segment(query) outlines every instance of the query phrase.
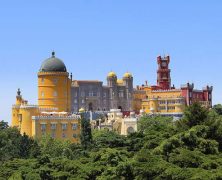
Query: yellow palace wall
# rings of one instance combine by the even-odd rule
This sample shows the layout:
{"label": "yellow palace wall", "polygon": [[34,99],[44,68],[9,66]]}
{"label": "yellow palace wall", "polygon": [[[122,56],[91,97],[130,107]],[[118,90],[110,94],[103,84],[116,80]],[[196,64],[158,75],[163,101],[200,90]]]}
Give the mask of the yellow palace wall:
{"label": "yellow palace wall", "polygon": [[71,108],[71,100],[70,96],[71,92],[71,81],[68,77],[69,74],[66,72],[39,72],[38,75],[38,103],[39,107],[44,108],[54,108],[58,109],[55,111],[63,111],[70,112]]}
{"label": "yellow palace wall", "polygon": [[[64,119],[56,117],[43,117],[35,116],[34,118],[33,116],[32,122],[33,136],[36,136],[34,137],[39,138],[45,135],[48,135],[54,138],[64,140],[68,140],[73,143],[80,143],[80,119],[69,119],[66,117],[64,117]],[[63,130],[63,125],[66,124],[66,128],[64,129]],[[75,127],[77,128],[73,128],[73,125],[77,126]]]}
{"label": "yellow palace wall", "polygon": [[146,91],[146,96],[147,98],[142,100],[142,109],[147,113],[182,113],[184,110],[185,106],[185,102],[183,96],[182,98],[182,94],[181,90],[174,89],[170,90],[152,90],[151,87],[144,87],[144,89],[142,89]]}

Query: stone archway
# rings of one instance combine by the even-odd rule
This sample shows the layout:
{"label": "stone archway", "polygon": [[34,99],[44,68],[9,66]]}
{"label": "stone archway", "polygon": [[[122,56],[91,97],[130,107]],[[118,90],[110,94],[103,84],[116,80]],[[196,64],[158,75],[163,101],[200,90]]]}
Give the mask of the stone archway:
{"label": "stone archway", "polygon": [[119,108],[122,112],[122,106],[118,106],[118,110]]}
{"label": "stone archway", "polygon": [[93,103],[91,101],[88,105],[88,109],[89,111],[93,111]]}
{"label": "stone archway", "polygon": [[130,126],[130,127],[127,128],[127,134],[130,134],[135,132],[134,128]]}

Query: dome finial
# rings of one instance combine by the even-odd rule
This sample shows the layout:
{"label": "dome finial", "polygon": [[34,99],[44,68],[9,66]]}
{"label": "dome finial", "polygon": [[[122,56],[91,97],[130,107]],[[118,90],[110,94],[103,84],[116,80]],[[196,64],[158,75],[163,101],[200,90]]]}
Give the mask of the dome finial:
{"label": "dome finial", "polygon": [[53,49],[52,53],[52,57],[55,57],[55,51]]}
{"label": "dome finial", "polygon": [[20,96],[21,94],[20,88],[18,88],[17,92],[17,96]]}

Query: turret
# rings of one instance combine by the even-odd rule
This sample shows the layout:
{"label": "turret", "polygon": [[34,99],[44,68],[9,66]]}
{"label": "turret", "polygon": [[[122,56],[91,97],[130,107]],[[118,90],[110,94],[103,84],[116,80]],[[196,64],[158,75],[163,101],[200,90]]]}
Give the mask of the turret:
{"label": "turret", "polygon": [[203,88],[204,100],[209,102],[209,107],[212,107],[212,96],[213,86],[208,86],[207,84],[207,86]]}
{"label": "turret", "polygon": [[117,95],[118,97],[117,90],[117,78],[116,74],[112,71],[108,73],[107,80],[107,84],[110,90],[110,108],[113,109],[117,108]]}
{"label": "turret", "polygon": [[125,86],[126,86],[127,95],[127,99],[131,99],[133,91],[133,77],[131,73],[127,72],[126,72],[123,77],[123,81]]}
{"label": "turret", "polygon": [[158,66],[157,75],[157,86],[158,86],[162,89],[170,89],[171,87],[171,79],[169,66],[170,60],[170,56],[163,56],[165,57],[158,56],[157,59]]}
{"label": "turret", "polygon": [[23,100],[22,99],[20,88],[18,88],[16,98],[16,105],[21,105]]}
{"label": "turret", "polygon": [[[71,92],[71,79],[69,79],[69,73],[68,73],[65,65],[62,60],[61,60],[55,56],[55,52],[52,52],[52,56],[44,61],[42,64],[40,69],[38,73],[38,105],[42,108],[54,108],[55,110],[68,112],[71,111],[71,100],[70,96]],[[71,77],[72,79],[72,74]]]}

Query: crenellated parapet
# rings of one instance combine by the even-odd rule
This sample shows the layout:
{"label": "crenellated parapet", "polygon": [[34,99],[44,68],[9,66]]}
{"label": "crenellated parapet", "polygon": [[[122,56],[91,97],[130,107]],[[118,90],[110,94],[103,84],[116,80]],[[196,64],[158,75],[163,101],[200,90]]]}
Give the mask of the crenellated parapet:
{"label": "crenellated parapet", "polygon": [[69,73],[67,72],[38,72],[38,76],[47,76],[45,75],[50,76],[56,76],[54,75],[59,76],[69,76]]}

